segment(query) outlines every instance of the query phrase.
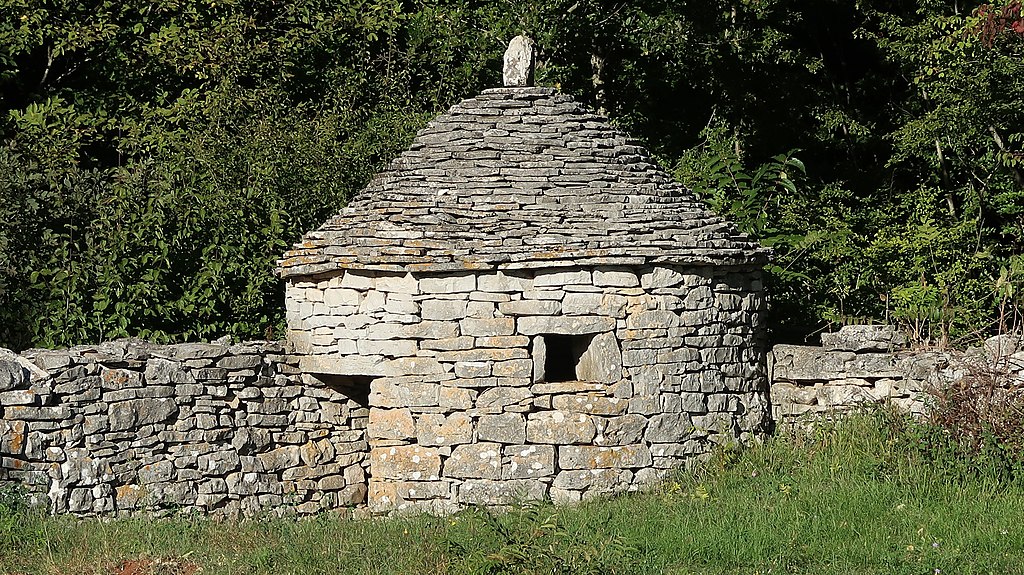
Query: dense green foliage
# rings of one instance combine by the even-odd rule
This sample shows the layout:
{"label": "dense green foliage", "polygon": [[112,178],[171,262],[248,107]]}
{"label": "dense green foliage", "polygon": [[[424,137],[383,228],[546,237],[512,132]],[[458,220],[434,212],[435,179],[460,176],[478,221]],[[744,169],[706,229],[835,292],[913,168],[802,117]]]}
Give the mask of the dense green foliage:
{"label": "dense green foliage", "polygon": [[883,412],[817,428],[812,434],[780,435],[748,450],[722,452],[706,467],[683,474],[654,491],[566,507],[533,504],[501,515],[473,508],[447,518],[398,517],[387,520],[350,520],[328,515],[302,520],[279,519],[226,524],[200,518],[93,520],[45,517],[23,507],[6,505],[0,492],[0,573],[67,573],[240,574],[431,573],[474,574],[637,574],[674,573],[729,574],[774,573],[891,575],[1024,573],[1024,494],[1020,479],[1010,479],[987,463],[988,459],[920,442],[931,434],[929,427]]}
{"label": "dense green foliage", "polygon": [[668,169],[777,250],[770,272],[771,323],[777,339],[799,339],[828,323],[874,318],[901,322],[926,341],[999,328],[1020,295],[1024,226],[1024,21],[1019,0],[965,7],[952,1],[860,2],[785,0],[681,2],[389,0],[178,0],[156,3],[137,0],[0,0],[0,346],[62,345],[134,335],[159,340],[280,336],[281,286],[273,274],[274,261],[289,244],[334,213],[403,147],[425,121],[457,100],[499,83],[501,53],[512,34],[527,31],[541,46],[538,80],[587,101],[643,140]]}

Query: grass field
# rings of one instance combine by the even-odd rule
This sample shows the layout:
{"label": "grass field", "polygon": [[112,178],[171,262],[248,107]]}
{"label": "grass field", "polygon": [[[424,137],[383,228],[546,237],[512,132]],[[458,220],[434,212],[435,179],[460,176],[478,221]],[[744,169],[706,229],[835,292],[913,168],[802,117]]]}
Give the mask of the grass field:
{"label": "grass field", "polygon": [[965,465],[962,454],[938,454],[919,447],[920,436],[881,414],[858,416],[805,436],[780,436],[743,451],[723,451],[710,465],[643,494],[634,494],[567,508],[533,505],[498,515],[472,509],[449,518],[414,517],[356,521],[327,515],[312,519],[220,522],[197,519],[101,521],[45,518],[24,510],[0,508],[0,574],[181,574],[498,573],[915,574],[1024,574],[1024,488],[1022,482],[988,470],[985,464]]}

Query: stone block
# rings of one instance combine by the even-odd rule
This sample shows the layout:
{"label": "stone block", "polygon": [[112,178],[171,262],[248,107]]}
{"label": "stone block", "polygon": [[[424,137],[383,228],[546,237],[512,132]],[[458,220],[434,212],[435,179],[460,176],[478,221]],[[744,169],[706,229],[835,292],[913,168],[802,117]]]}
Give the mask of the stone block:
{"label": "stone block", "polygon": [[481,378],[491,376],[492,362],[485,362],[459,362],[455,364],[454,368],[456,376],[463,378]]}
{"label": "stone block", "polygon": [[476,276],[471,274],[465,275],[452,275],[436,277],[424,277],[420,279],[419,286],[423,294],[451,294],[456,293],[471,292],[476,290]]}
{"label": "stone block", "polygon": [[324,304],[330,307],[355,306],[359,306],[361,302],[361,293],[353,289],[337,288],[331,288],[323,291],[323,300]]}
{"label": "stone block", "polygon": [[609,493],[619,491],[625,491],[629,487],[633,477],[633,473],[625,469],[608,468],[604,469],[586,469],[561,471],[556,475],[553,486],[561,489],[584,490],[592,490],[602,493]]}
{"label": "stone block", "polygon": [[505,447],[505,455],[502,473],[502,479],[548,478],[555,473],[555,446],[543,445],[514,445]]}
{"label": "stone block", "polygon": [[364,291],[376,288],[376,280],[374,272],[365,272],[361,270],[346,270],[337,282],[331,282],[336,284],[340,287]]}
{"label": "stone block", "polygon": [[414,356],[418,351],[416,342],[411,340],[378,340],[362,339],[357,342],[357,349],[359,354],[364,355],[377,355],[395,358]]}
{"label": "stone block", "polygon": [[533,361],[529,359],[514,360],[495,362],[492,367],[491,372],[495,377],[526,378],[530,378],[534,367]]}
{"label": "stone block", "polygon": [[512,336],[477,337],[475,341],[475,346],[483,348],[509,348],[520,347],[524,348],[528,346],[530,341],[528,337],[524,336],[516,335]]}
{"label": "stone block", "polygon": [[605,419],[598,422],[598,431],[595,443],[599,445],[625,445],[638,443],[641,439],[648,422],[647,418],[638,414],[629,414]]}
{"label": "stone block", "polygon": [[506,413],[497,415],[484,415],[480,417],[477,426],[477,434],[480,441],[489,441],[510,444],[520,444],[526,442],[526,422],[522,415],[515,413]]}
{"label": "stone block", "polygon": [[602,396],[595,393],[587,394],[559,395],[552,398],[552,407],[557,410],[572,413],[584,413],[600,415],[619,415],[626,412],[628,405],[628,400]]}
{"label": "stone block", "polygon": [[680,443],[696,429],[690,415],[686,413],[662,413],[651,417],[645,435],[646,440],[653,443]]}
{"label": "stone block", "polygon": [[622,356],[614,333],[601,333],[594,336],[586,350],[581,356],[576,366],[576,373],[579,380],[604,383],[614,383],[623,377],[623,365]]}
{"label": "stone block", "polygon": [[475,403],[475,407],[480,409],[491,408],[503,409],[510,406],[523,404],[532,398],[532,395],[528,389],[521,387],[495,387],[482,392],[477,398]]}
{"label": "stone block", "polygon": [[478,281],[478,289],[483,292],[502,293],[522,292],[532,288],[532,279],[521,276],[511,275],[501,272],[494,274],[487,274],[479,276]]}
{"label": "stone block", "polygon": [[593,271],[593,285],[601,287],[635,287],[640,285],[640,280],[634,272],[623,269],[599,269]]}
{"label": "stone block", "polygon": [[367,431],[368,437],[376,439],[388,439],[405,440],[415,437],[416,433],[414,420],[410,410],[406,408],[398,409],[381,409],[374,407],[370,409]]}
{"label": "stone block", "polygon": [[376,479],[392,479],[418,481],[433,481],[438,479],[441,467],[441,460],[437,449],[412,445],[414,446],[398,446],[373,448],[370,453],[370,476]]}
{"label": "stone block", "polygon": [[440,320],[445,321],[460,320],[467,317],[468,302],[465,300],[441,300],[432,299],[421,302],[421,316],[423,320]]}
{"label": "stone block", "polygon": [[381,367],[383,374],[387,376],[396,376],[394,377],[421,375],[433,375],[445,373],[444,367],[436,359],[428,357],[405,357],[384,362]]}
{"label": "stone block", "polygon": [[263,470],[267,472],[281,471],[287,468],[298,466],[300,461],[300,454],[299,447],[295,445],[288,445],[266,452],[257,454],[257,458]]}
{"label": "stone block", "polygon": [[558,314],[561,309],[561,304],[559,301],[545,300],[515,300],[513,301],[503,302],[498,304],[498,311],[507,316],[525,316],[540,315],[542,316]]}
{"label": "stone block", "polygon": [[533,283],[534,287],[560,287],[568,285],[590,285],[592,281],[590,272],[586,270],[572,270],[570,271],[541,271],[535,275]]}
{"label": "stone block", "polygon": [[672,287],[685,283],[686,277],[681,273],[673,269],[662,267],[657,267],[652,270],[643,274],[640,279],[640,284],[643,289],[654,289]]}
{"label": "stone block", "polygon": [[501,475],[501,446],[496,443],[476,443],[465,445],[460,445],[453,450],[451,456],[444,462],[444,473],[445,477],[467,478],[500,479]]}
{"label": "stone block", "polygon": [[559,447],[557,464],[562,470],[582,469],[625,468],[642,468],[652,464],[651,453],[645,445],[635,445],[609,447],[585,445],[564,445]]}
{"label": "stone block", "polygon": [[821,333],[822,346],[825,350],[834,351],[873,352],[889,352],[902,350],[906,345],[907,341],[905,336],[894,326],[888,325],[847,325],[841,327],[837,333]]}
{"label": "stone block", "polygon": [[129,400],[111,404],[108,410],[109,430],[114,431],[119,431],[137,428],[144,425],[149,425],[165,421],[177,415],[178,407],[172,398],[148,398],[144,399]]}
{"label": "stone block", "polygon": [[610,332],[615,329],[615,318],[593,316],[553,317],[538,316],[536,317],[520,317],[517,321],[518,332],[523,335],[557,334],[574,335]]}
{"label": "stone block", "polygon": [[503,336],[509,336],[513,334],[515,330],[515,320],[512,318],[490,318],[484,319],[468,318],[460,321],[460,330],[462,335],[480,337]]}
{"label": "stone block", "polygon": [[539,480],[522,479],[501,481],[487,480],[466,480],[458,488],[458,499],[460,503],[480,505],[507,505],[519,502],[535,500],[543,500],[547,494],[547,485]]}
{"label": "stone block", "polygon": [[[422,350],[451,351],[459,351],[470,350],[474,348],[474,338],[467,336],[460,336],[458,337],[449,337],[435,340],[427,339],[421,342],[420,346]],[[457,333],[458,324],[454,323],[450,323],[454,333]]]}
{"label": "stone block", "polygon": [[381,275],[377,278],[374,286],[376,290],[383,292],[392,293],[415,295],[420,293],[419,284],[417,280],[409,273],[404,275]]}
{"label": "stone block", "polygon": [[25,447],[28,437],[28,427],[25,421],[10,421],[0,420],[0,455],[15,456],[19,456],[24,453]]}
{"label": "stone block", "polygon": [[417,417],[416,426],[416,436],[418,444],[426,446],[439,446],[469,443],[472,439],[472,419],[467,415],[460,412],[446,416],[442,414],[422,414]]}
{"label": "stone block", "polygon": [[472,409],[475,395],[471,390],[445,386],[441,386],[439,393],[439,406],[443,408],[462,410]]}
{"label": "stone block", "polygon": [[528,415],[526,432],[527,440],[531,443],[552,444],[590,443],[596,435],[596,428],[591,417],[585,414],[555,411],[532,413]]}
{"label": "stone block", "polygon": [[34,391],[27,389],[15,390],[0,392],[0,406],[31,405],[35,405],[38,400],[38,396]]}

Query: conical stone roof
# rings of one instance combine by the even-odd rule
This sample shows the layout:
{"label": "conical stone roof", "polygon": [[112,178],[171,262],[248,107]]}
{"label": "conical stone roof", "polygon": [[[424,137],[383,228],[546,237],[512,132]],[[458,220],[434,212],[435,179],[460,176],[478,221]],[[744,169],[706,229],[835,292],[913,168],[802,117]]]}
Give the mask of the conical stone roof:
{"label": "conical stone roof", "polygon": [[344,269],[424,272],[606,265],[681,264],[710,265],[762,264],[768,251],[716,214],[650,160],[648,153],[600,117],[551,87],[492,88],[451,108],[418,133],[410,149],[402,154],[338,215],[305,237],[278,262],[281,277],[316,275]]}

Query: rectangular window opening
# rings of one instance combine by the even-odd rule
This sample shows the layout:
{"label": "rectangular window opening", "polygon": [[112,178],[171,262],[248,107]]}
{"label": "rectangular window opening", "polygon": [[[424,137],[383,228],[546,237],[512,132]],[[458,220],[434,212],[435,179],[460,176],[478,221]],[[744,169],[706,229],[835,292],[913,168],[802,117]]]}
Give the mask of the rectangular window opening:
{"label": "rectangular window opening", "polygon": [[344,395],[362,407],[368,407],[369,404],[368,399],[370,391],[370,385],[374,378],[370,376],[352,375],[320,374],[316,374],[316,378],[320,380],[324,385],[333,390]]}
{"label": "rectangular window opening", "polygon": [[572,335],[551,334],[543,336],[544,352],[544,364],[543,380],[549,383],[575,381],[581,380],[579,365],[584,355],[589,349],[595,334]]}

